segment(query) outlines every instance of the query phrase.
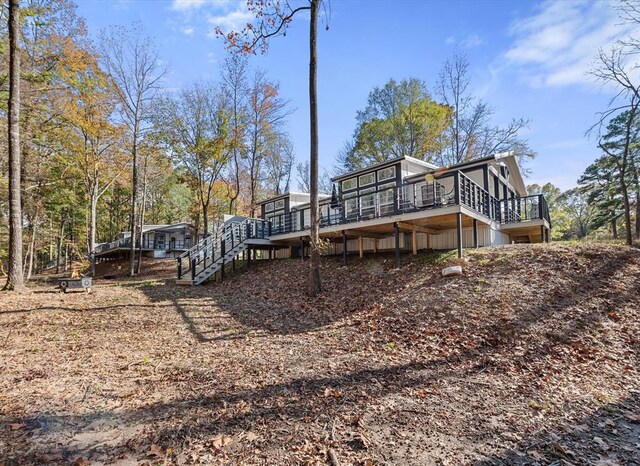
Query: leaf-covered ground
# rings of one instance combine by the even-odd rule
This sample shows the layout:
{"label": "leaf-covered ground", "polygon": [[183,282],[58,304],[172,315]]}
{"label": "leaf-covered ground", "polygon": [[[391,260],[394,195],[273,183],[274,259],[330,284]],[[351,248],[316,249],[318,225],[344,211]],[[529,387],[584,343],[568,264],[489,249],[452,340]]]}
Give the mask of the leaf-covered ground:
{"label": "leaf-covered ground", "polygon": [[93,464],[330,464],[329,451],[343,464],[427,465],[432,464],[640,464],[640,250],[614,246],[553,244],[512,246],[468,252],[463,277],[442,278],[439,270],[454,261],[450,255],[423,254],[404,258],[403,268],[394,271],[392,257],[350,258],[349,267],[341,267],[338,258],[323,262],[323,295],[311,300],[304,296],[306,267],[300,260],[261,262],[223,282],[197,287],[176,287],[171,280],[146,276],[136,280],[100,280],[92,293],[58,294],[51,283],[40,282],[27,295],[0,295],[0,464],[60,463]]}

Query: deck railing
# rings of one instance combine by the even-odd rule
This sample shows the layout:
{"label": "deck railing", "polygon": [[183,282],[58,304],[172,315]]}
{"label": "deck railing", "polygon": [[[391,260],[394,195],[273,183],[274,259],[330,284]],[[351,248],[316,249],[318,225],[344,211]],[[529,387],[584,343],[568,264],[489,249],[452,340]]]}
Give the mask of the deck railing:
{"label": "deck railing", "polygon": [[543,194],[537,194],[529,196],[500,200],[500,213],[501,223],[510,223],[523,222],[540,219],[545,219],[550,225],[550,218],[548,204]]}
{"label": "deck railing", "polygon": [[[340,208],[334,209],[326,202],[320,204],[320,224],[321,228],[424,210],[440,208],[455,205],[462,205],[479,214],[499,223],[508,223],[512,221],[524,221],[536,218],[543,218],[549,221],[548,208],[544,196],[539,195],[503,200],[499,200],[461,171],[453,171],[437,177],[432,181],[418,180],[404,183],[399,186],[393,186],[356,193],[345,193],[342,197],[342,202]],[[306,208],[270,217],[272,235],[277,235],[303,231],[310,228],[310,209]],[[538,210],[535,218],[531,212],[525,212],[526,206],[535,205]]]}
{"label": "deck railing", "polygon": [[269,222],[262,219],[249,218],[239,222],[231,222],[223,226],[214,235],[210,235],[204,238],[193,247],[176,258],[178,273],[178,280],[190,273],[191,279],[195,279],[196,275],[225,256],[225,254],[229,252],[248,239],[266,239],[270,236]]}
{"label": "deck railing", "polygon": [[[356,193],[347,193],[343,195],[341,208],[333,209],[327,202],[320,205],[320,228],[386,217],[401,214],[456,205],[464,205],[484,215],[493,217],[499,210],[497,200],[463,173],[456,171],[441,176],[430,182],[423,179],[404,183],[399,186],[392,186]],[[310,209],[306,208],[275,216],[270,218],[272,235],[283,234],[306,230],[310,227]]]}
{"label": "deck railing", "polygon": [[[142,249],[147,250],[159,250],[164,251],[188,249],[192,247],[192,241],[189,239],[183,241],[171,240],[167,242],[165,241],[158,241],[153,238],[147,238],[142,243]],[[109,243],[105,243],[100,245],[95,248],[95,253],[101,253],[116,249],[126,249],[131,247],[131,242],[127,239],[121,239]],[[136,249],[140,249],[140,242],[136,240]]]}

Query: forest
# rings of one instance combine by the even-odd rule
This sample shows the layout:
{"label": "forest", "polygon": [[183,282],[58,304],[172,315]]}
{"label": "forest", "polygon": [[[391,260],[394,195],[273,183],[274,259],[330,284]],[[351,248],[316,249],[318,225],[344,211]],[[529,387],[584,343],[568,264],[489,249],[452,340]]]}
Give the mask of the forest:
{"label": "forest", "polygon": [[[226,214],[254,216],[257,200],[291,190],[311,191],[311,173],[307,155],[296,153],[287,130],[287,121],[295,111],[277,82],[251,64],[250,54],[230,53],[218,67],[216,80],[194,82],[176,90],[166,88],[167,67],[157,46],[140,23],[109,27],[91,37],[71,0],[23,0],[16,53],[20,55],[20,139],[23,273],[27,280],[42,268],[66,269],[72,259],[88,264],[96,244],[112,240],[122,230],[140,234],[142,224],[188,222],[205,234],[215,230]],[[521,134],[531,121],[519,115],[503,126],[494,123],[494,107],[473,95],[467,56],[458,52],[444,62],[432,90],[419,78],[392,79],[371,91],[366,106],[356,114],[353,136],[336,157],[335,167],[318,174],[319,191],[331,192],[330,176],[398,156],[410,156],[445,166],[500,152],[515,151],[526,173],[528,161],[536,155]],[[621,238],[629,244],[640,236],[640,118],[638,114],[640,84],[635,66],[640,47],[634,37],[602,52],[592,72],[595,78],[619,90],[609,107],[598,116],[588,135],[603,155],[588,167],[573,189],[563,192],[551,184],[529,186],[530,193],[544,192],[551,207],[554,239]],[[9,178],[8,135],[2,132],[0,158],[0,272],[6,275],[9,246]],[[9,121],[9,47],[8,7],[2,9],[0,84],[3,126]],[[638,22],[635,9],[620,10],[625,22]],[[139,260],[131,272],[139,271]]]}

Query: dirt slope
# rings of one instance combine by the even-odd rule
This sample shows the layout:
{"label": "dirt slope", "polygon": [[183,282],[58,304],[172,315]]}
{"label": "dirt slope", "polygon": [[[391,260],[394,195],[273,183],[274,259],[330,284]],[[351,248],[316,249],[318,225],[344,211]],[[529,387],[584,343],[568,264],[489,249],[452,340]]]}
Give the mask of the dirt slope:
{"label": "dirt slope", "polygon": [[469,252],[462,277],[442,278],[438,271],[454,261],[449,254],[406,257],[402,269],[394,271],[392,257],[351,259],[347,268],[331,258],[323,264],[323,295],[311,301],[304,296],[306,265],[295,259],[261,263],[223,283],[183,289],[162,280],[99,282],[92,294],[52,294],[48,285],[36,286],[28,296],[0,296],[0,464],[50,463],[187,464],[327,464],[331,448],[343,464],[595,464],[640,464],[640,251],[616,246],[555,244],[513,246]]}

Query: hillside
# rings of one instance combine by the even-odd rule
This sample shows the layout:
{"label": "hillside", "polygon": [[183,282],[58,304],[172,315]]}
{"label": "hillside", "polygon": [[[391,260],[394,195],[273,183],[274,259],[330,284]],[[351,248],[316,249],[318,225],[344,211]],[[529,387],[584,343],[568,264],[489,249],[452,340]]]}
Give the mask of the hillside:
{"label": "hillside", "polygon": [[178,288],[166,280],[99,281],[92,294],[56,294],[47,283],[38,284],[27,296],[4,296],[0,316],[0,464],[43,462],[187,464],[329,464],[328,451],[333,451],[342,464],[383,464],[406,465],[449,464],[633,464],[640,460],[640,251],[618,246],[553,244],[513,246],[467,252],[464,276],[443,279],[439,270],[455,261],[449,254],[426,254],[403,258],[403,268],[394,271],[392,257],[350,258],[349,267],[341,267],[338,258],[323,261],[323,295],[310,301],[304,294],[306,267],[300,260],[262,262],[224,282],[192,288]]}

